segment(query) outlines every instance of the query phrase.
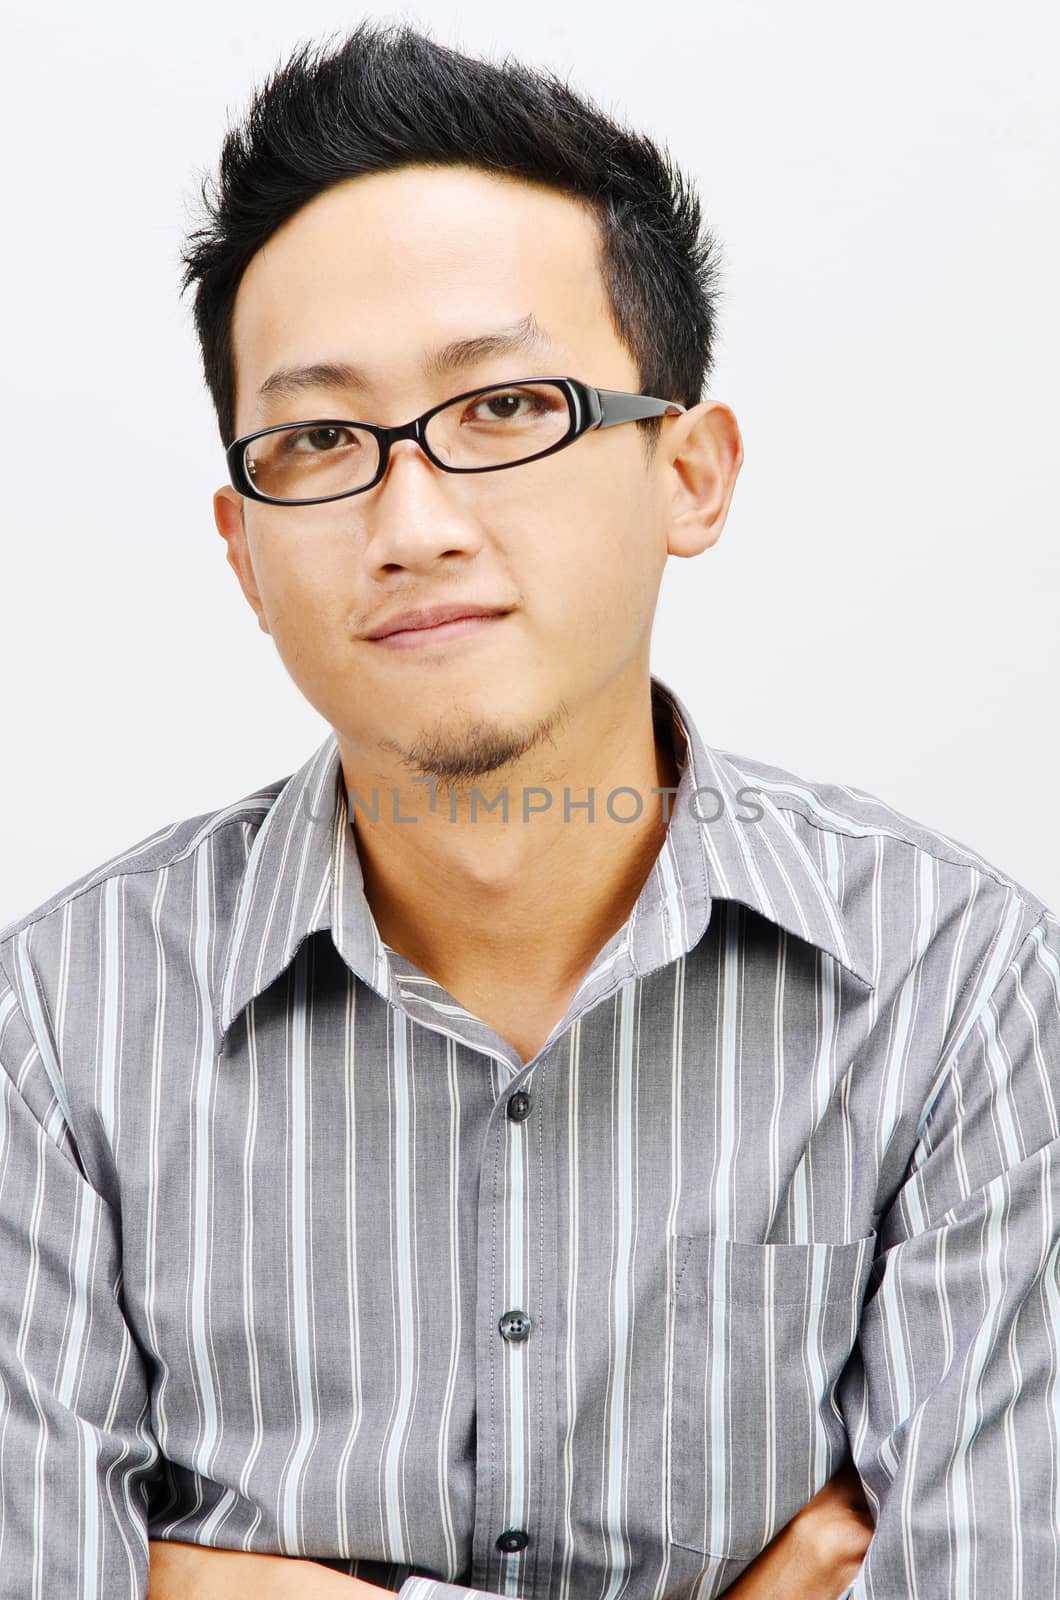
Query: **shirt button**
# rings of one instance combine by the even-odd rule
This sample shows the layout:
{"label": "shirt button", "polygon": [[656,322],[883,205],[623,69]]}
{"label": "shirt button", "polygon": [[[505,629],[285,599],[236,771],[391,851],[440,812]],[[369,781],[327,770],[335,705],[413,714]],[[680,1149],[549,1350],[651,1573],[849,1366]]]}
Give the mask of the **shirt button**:
{"label": "shirt button", "polygon": [[527,1091],[517,1091],[512,1094],[507,1103],[507,1115],[513,1122],[521,1122],[526,1120],[530,1114],[532,1107],[532,1097]]}
{"label": "shirt button", "polygon": [[510,1342],[522,1342],[528,1338],[531,1330],[531,1320],[522,1310],[509,1310],[501,1318],[498,1325],[501,1336]]}
{"label": "shirt button", "polygon": [[529,1542],[529,1535],[526,1531],[517,1529],[509,1529],[499,1535],[496,1542],[497,1549],[504,1553],[511,1554],[524,1550]]}

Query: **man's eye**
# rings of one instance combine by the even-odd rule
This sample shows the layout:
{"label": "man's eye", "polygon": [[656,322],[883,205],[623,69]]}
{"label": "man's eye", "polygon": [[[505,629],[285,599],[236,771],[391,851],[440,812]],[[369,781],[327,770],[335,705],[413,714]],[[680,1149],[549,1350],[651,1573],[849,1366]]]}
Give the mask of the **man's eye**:
{"label": "man's eye", "polygon": [[287,450],[296,453],[330,453],[343,446],[359,446],[359,440],[349,429],[328,426],[299,430],[287,436]]}
{"label": "man's eye", "polygon": [[541,398],[532,394],[517,392],[493,394],[483,397],[469,408],[473,421],[494,421],[525,420],[531,416],[539,414],[548,408]]}
{"label": "man's eye", "polygon": [[488,415],[500,419],[505,419],[518,413],[527,397],[513,394],[489,396],[483,403]]}

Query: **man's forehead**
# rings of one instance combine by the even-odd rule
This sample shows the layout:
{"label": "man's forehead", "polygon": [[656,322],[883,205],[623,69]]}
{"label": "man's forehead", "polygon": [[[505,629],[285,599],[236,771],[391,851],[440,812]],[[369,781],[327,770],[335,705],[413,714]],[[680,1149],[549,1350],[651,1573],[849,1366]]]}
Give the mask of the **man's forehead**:
{"label": "man's forehead", "polygon": [[475,168],[407,166],[384,173],[363,175],[334,184],[302,205],[267,237],[245,265],[236,298],[236,321],[249,314],[268,314],[299,292],[341,294],[362,302],[366,312],[405,289],[421,291],[426,283],[454,289],[464,279],[488,296],[493,281],[520,278],[537,283],[545,294],[598,265],[600,233],[596,217],[584,201],[542,185],[482,172]]}
{"label": "man's forehead", "polygon": [[424,381],[433,391],[446,379],[466,372],[474,385],[473,366],[509,356],[530,364],[520,377],[564,371],[592,346],[612,340],[611,320],[598,264],[598,234],[583,205],[554,190],[465,169],[414,169],[353,179],[317,197],[274,233],[249,264],[236,298],[231,338],[243,430],[272,421],[277,407],[324,388],[372,398],[396,384]]}

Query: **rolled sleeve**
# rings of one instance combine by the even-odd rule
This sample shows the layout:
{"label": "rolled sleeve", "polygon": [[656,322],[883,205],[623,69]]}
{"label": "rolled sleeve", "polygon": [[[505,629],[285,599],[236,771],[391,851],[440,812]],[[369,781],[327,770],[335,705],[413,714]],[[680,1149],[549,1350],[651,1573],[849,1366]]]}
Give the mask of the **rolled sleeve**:
{"label": "rolled sleeve", "polygon": [[839,1399],[857,1466],[874,1507],[877,1527],[864,1564],[843,1600],[897,1593],[940,1600],[978,1594],[1002,1597],[1060,1593],[1060,1123],[1060,924],[1047,912],[1032,929],[979,1012],[962,1048],[944,1073],[904,1184],[880,1227],[880,1247],[853,1357],[839,1385]]}

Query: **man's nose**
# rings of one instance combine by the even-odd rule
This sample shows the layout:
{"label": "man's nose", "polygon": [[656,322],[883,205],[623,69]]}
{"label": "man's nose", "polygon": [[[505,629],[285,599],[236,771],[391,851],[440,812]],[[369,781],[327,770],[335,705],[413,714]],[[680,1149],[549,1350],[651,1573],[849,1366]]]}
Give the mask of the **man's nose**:
{"label": "man's nose", "polygon": [[460,475],[448,474],[433,464],[415,440],[406,438],[391,445],[386,474],[367,496],[371,503],[364,508],[369,532],[368,555],[379,568],[429,566],[443,555],[472,554],[482,545],[482,527],[473,512]]}

